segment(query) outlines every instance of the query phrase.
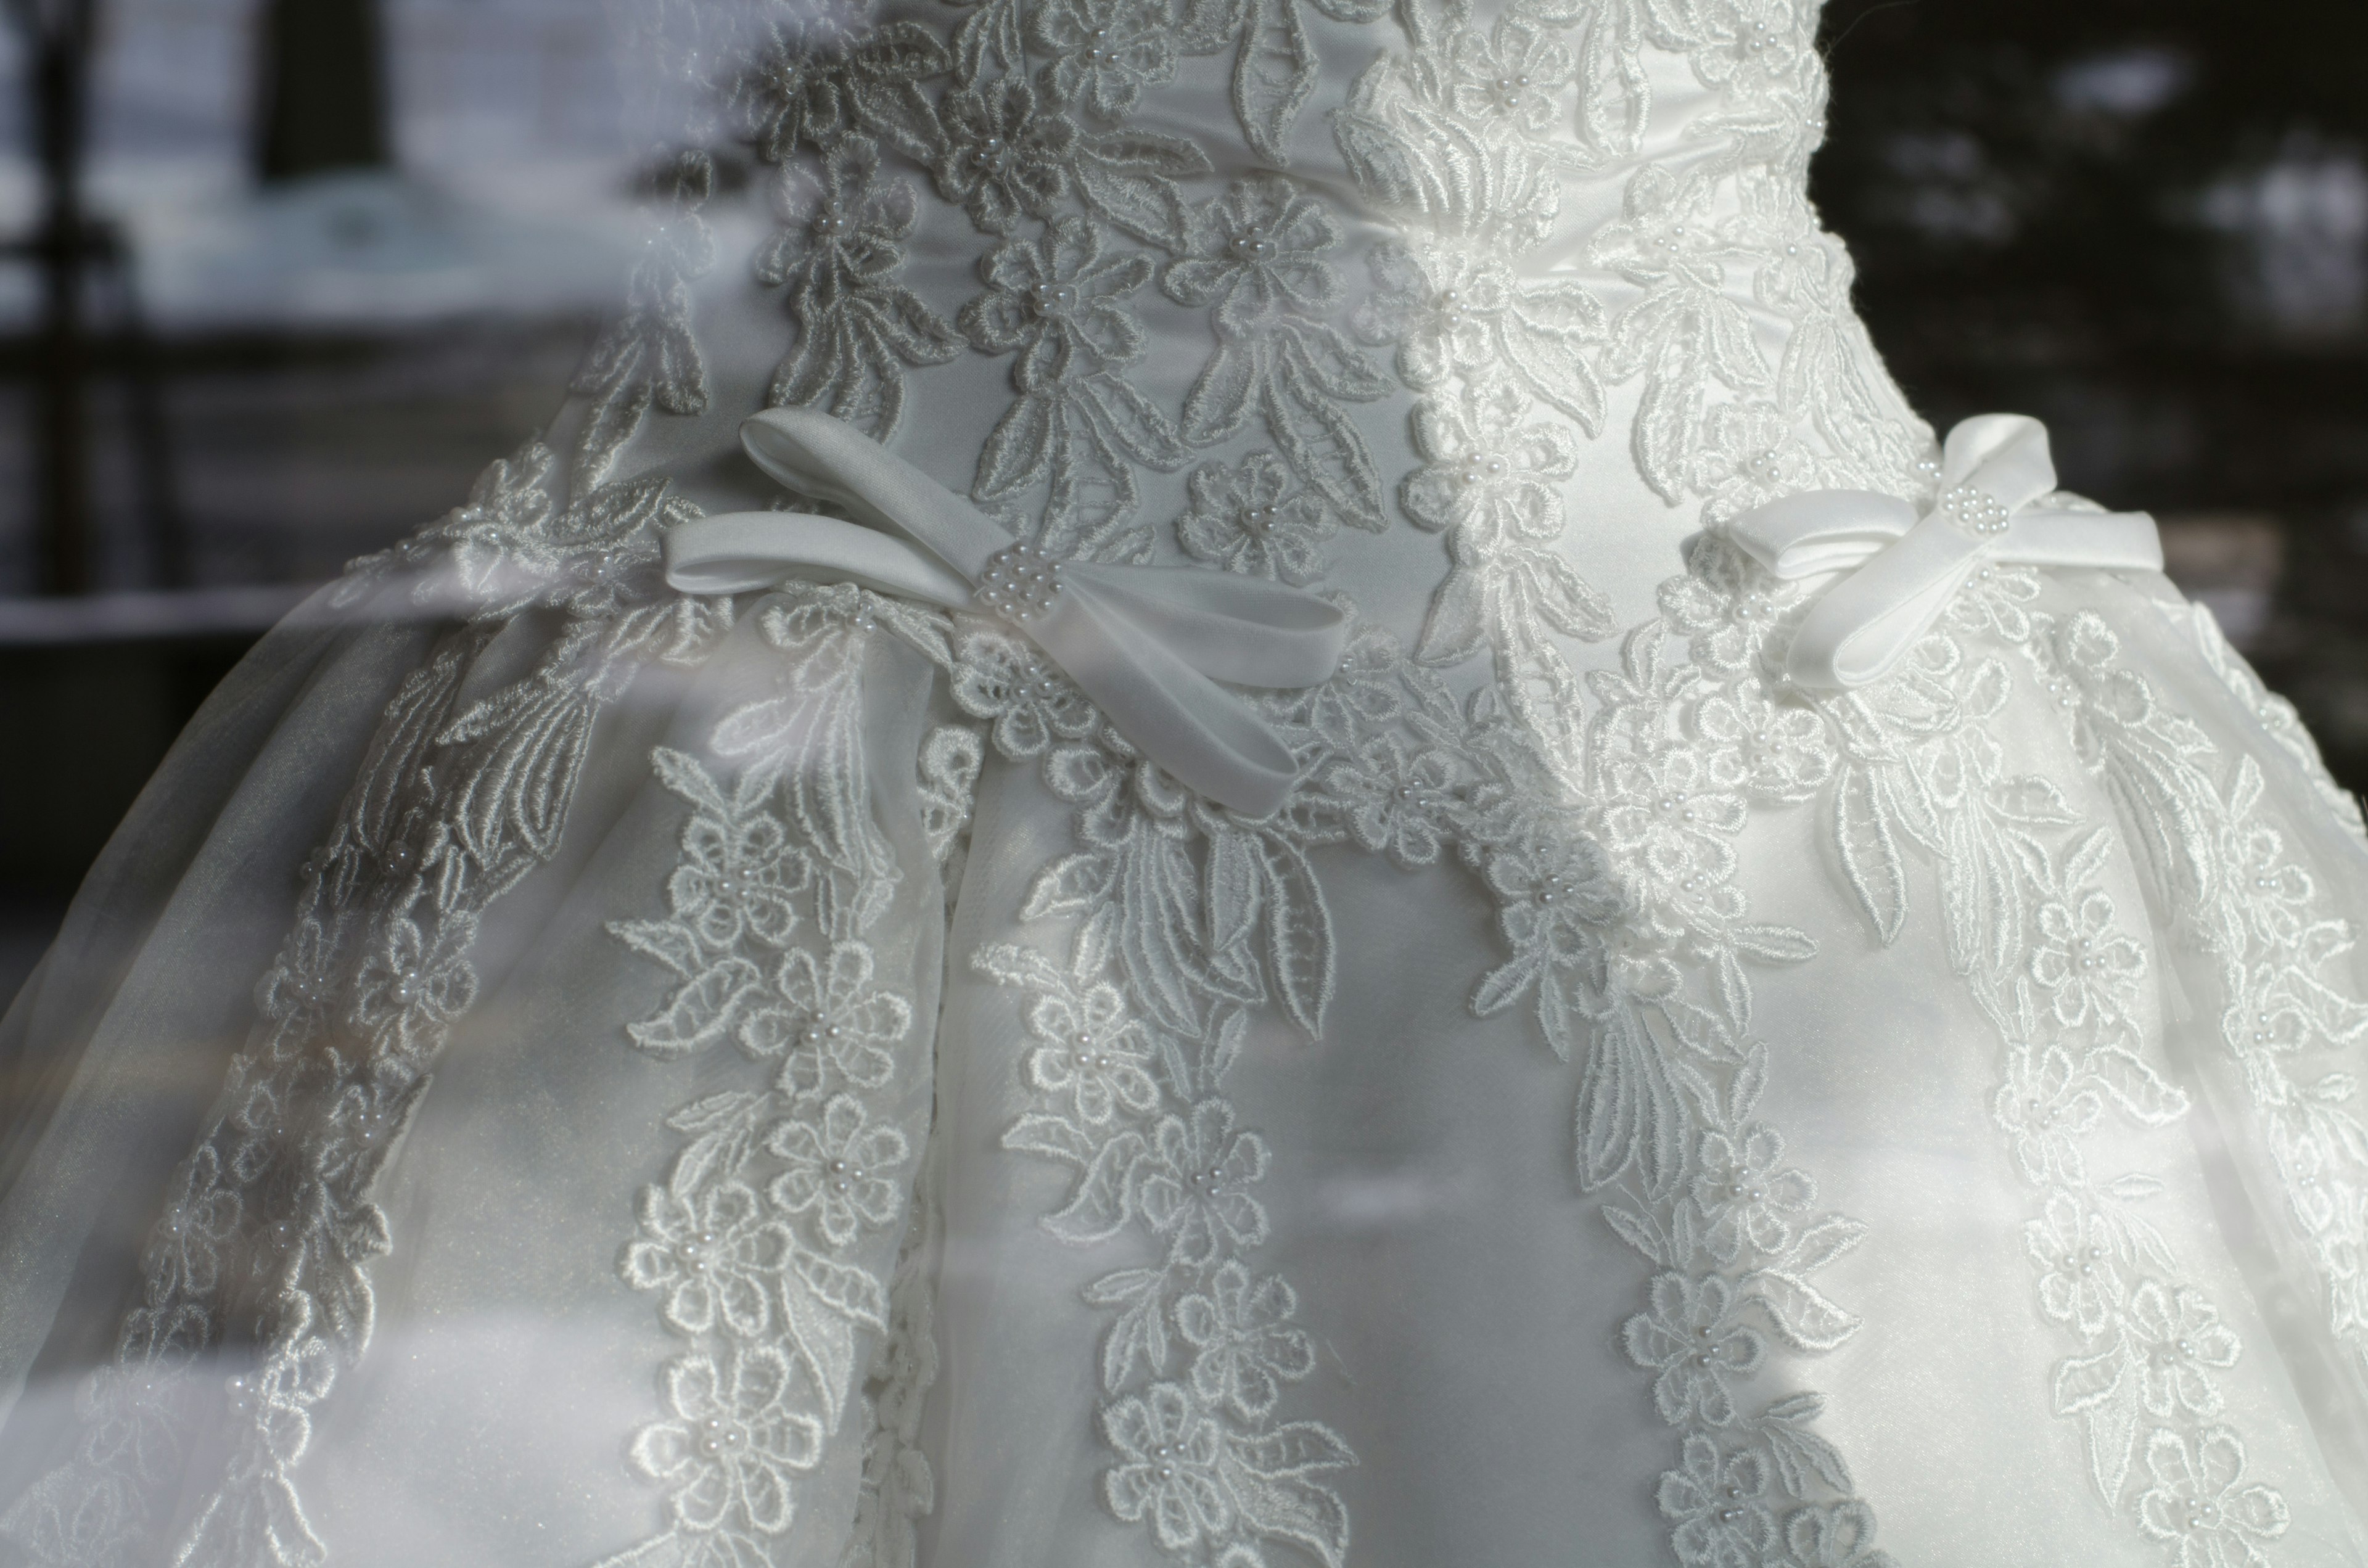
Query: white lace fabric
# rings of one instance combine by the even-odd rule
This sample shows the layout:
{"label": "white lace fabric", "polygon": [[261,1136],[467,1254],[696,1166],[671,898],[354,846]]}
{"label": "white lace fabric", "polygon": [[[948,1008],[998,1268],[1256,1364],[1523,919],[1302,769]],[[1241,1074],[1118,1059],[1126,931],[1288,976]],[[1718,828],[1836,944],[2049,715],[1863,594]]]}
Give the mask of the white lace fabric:
{"label": "white lace fabric", "polygon": [[[752,200],[734,205],[707,153],[681,153],[629,296],[550,438],[490,469],[470,501],[277,631],[199,721],[106,858],[0,1040],[29,1089],[0,1150],[0,1562],[56,1565],[507,1562],[671,1568],[1654,1562],[1764,1568],[2071,1560],[2223,1568],[2360,1562],[2368,1492],[2368,1139],[2354,1109],[2368,848],[2293,715],[2158,578],[1985,563],[1884,679],[1813,693],[1780,673],[1817,585],[1769,576],[1724,531],[1762,503],[1814,490],[1878,491],[1930,510],[1940,463],[1849,312],[1850,265],[1804,199],[1825,87],[1803,1],[1001,0],[857,12],[714,1],[657,11],[653,47],[718,94],[707,131],[754,148]],[[1013,623],[825,583],[700,599],[659,580],[665,529],[770,498],[733,435],[764,403],[842,418],[1052,557],[1257,574],[1331,596],[1356,625],[1338,672],[1315,687],[1243,694],[1298,765],[1282,807],[1261,818],[1213,806],[1143,757]]]}

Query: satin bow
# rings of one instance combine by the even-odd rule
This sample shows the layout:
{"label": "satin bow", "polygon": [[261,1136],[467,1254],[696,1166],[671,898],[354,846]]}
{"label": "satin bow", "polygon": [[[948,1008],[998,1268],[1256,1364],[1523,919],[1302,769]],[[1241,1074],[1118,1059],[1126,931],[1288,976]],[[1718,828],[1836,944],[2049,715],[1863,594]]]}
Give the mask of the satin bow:
{"label": "satin bow", "polygon": [[2064,510],[2033,505],[2057,491],[2044,426],[2026,415],[1985,414],[1960,422],[1944,442],[1939,497],[1927,513],[1895,496],[1852,490],[1811,491],[1764,505],[1731,524],[1731,538],[1779,579],[1793,580],[1848,573],[1814,604],[1801,623],[1788,654],[1787,674],[1800,685],[1828,689],[1861,686],[1889,674],[1930,628],[1963,582],[1984,562],[2128,570],[2161,570],[2162,555],[2155,523],[2147,514]]}
{"label": "satin bow", "polygon": [[664,540],[668,584],[688,593],[718,594],[768,587],[792,577],[852,583],[957,609],[986,609],[1010,619],[1071,676],[1124,737],[1183,784],[1226,807],[1261,817],[1279,807],[1298,772],[1292,752],[1239,696],[1215,684],[1297,688],[1326,681],[1338,667],[1348,634],[1345,613],[1316,595],[1269,581],[1205,569],[1051,561],[1021,543],[969,502],[838,420],[808,409],[769,409],[741,425],[742,443],[756,464],[790,489],[838,506],[870,527],[791,511],[723,514],[676,525]]}

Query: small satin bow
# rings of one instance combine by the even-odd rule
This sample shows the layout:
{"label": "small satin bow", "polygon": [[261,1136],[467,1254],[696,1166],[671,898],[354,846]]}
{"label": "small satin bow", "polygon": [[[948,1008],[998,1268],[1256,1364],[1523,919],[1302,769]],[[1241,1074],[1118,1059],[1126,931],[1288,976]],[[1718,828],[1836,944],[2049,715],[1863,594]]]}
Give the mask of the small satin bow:
{"label": "small satin bow", "polygon": [[1925,514],[1896,496],[1835,489],[1800,494],[1759,507],[1730,525],[1731,538],[1775,576],[1790,581],[1847,572],[1809,608],[1791,645],[1786,674],[1802,686],[1831,689],[1863,686],[1890,673],[1930,628],[1965,579],[1984,562],[2127,570],[2161,570],[2162,555],[2155,523],[2147,514],[2065,510],[2034,505],[2057,491],[2045,427],[2027,415],[1985,415],[1961,421],[1944,442],[1939,498]]}
{"label": "small satin bow", "polygon": [[1229,808],[1261,817],[1279,807],[1298,772],[1291,750],[1239,696],[1216,684],[1298,688],[1326,681],[1338,666],[1348,632],[1344,612],[1314,594],[1265,580],[1203,569],[1054,561],[1017,540],[973,505],[840,421],[808,409],[770,409],[743,423],[741,439],[753,461],[791,490],[839,506],[869,527],[797,512],[722,514],[677,525],[664,540],[668,584],[683,591],[710,595],[768,587],[793,577],[852,583],[953,608],[985,610],[1015,624],[1078,684],[1121,735],[1186,786]]}

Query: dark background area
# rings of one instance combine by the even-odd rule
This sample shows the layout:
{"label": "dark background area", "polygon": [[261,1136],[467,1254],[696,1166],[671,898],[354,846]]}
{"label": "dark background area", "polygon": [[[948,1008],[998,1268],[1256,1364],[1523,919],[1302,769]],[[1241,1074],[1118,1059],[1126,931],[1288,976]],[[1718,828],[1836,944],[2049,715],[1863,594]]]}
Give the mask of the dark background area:
{"label": "dark background area", "polygon": [[[54,344],[43,335],[34,33],[93,0],[1,0],[0,153],[0,999],[37,957],[81,873],[196,704],[296,591],[455,504],[477,471],[547,421],[631,243],[631,190],[602,9],[586,0],[97,0],[85,144],[94,248],[77,295],[88,316],[79,388],[85,576],[69,597],[39,541],[59,477],[43,467],[57,414]],[[2162,521],[2172,568],[2316,728],[2340,778],[2368,787],[2368,13],[2362,1],[1829,0],[1824,32],[1835,91],[1830,139],[1813,173],[1819,206],[1859,258],[1861,306],[1899,380],[1935,426],[1995,408],[2046,419],[2066,483],[2116,506],[2146,506]]]}

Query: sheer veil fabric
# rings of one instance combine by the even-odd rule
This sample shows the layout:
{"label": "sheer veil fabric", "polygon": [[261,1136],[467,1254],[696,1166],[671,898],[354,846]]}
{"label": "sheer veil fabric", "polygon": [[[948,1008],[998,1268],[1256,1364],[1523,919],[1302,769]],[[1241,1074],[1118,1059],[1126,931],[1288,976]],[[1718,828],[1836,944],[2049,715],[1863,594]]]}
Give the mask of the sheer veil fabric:
{"label": "sheer veil fabric", "polygon": [[[0,1562],[49,1565],[498,1563],[576,1568],[1490,1568],[1497,1564],[2358,1564],[2368,1552],[2368,1136],[2356,1109],[2368,839],[2296,722],[2146,555],[2152,531],[1984,455],[2045,449],[2029,422],[1983,426],[1946,447],[1904,405],[1850,307],[1850,263],[1804,196],[1825,94],[1811,0],[882,0],[877,8],[714,0],[654,11],[645,53],[699,89],[626,298],[552,431],[489,469],[463,506],[323,592],[265,641],[193,723],[108,851],[0,1033]],[[1194,678],[1281,803],[1212,795],[1097,659],[1147,657],[1159,611],[1134,605],[1084,643],[1050,630],[1082,601],[1028,562],[1338,630],[1288,672],[1203,635]],[[686,575],[718,516],[895,525],[872,493],[749,460],[743,423],[831,419],[850,463],[1008,554],[866,572],[790,551],[751,584]],[[1845,610],[1883,630],[1883,659],[1811,654]],[[1811,572],[1795,546],[1849,531],[1837,505],[1887,522]]]}

